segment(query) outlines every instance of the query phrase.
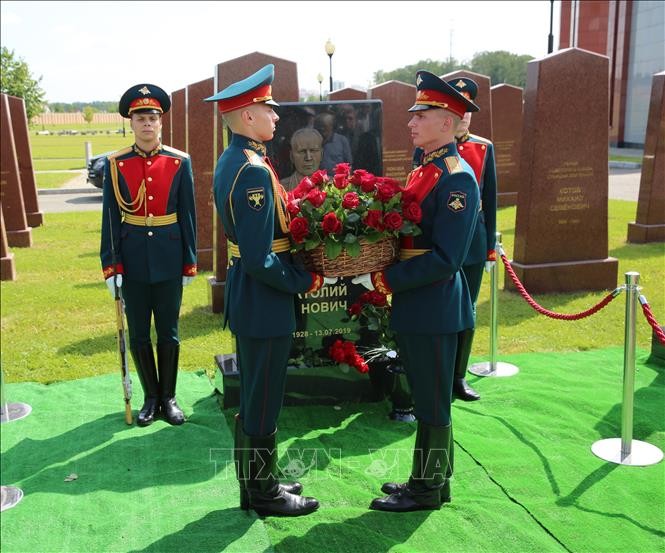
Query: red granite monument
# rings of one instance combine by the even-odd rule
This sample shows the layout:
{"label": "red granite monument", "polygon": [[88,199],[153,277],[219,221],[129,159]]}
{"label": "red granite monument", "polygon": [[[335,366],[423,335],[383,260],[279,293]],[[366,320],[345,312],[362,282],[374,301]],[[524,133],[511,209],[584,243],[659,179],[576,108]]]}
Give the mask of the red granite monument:
{"label": "red granite monument", "polygon": [[497,207],[516,205],[520,179],[520,164],[523,100],[523,89],[509,84],[499,84],[490,88],[492,103],[492,126],[498,189],[497,194]]}
{"label": "red granite monument", "polygon": [[2,214],[2,210],[0,210],[0,280],[16,280],[16,271],[14,259],[14,255],[9,249],[4,221],[4,217]]}
{"label": "red granite monument", "polygon": [[362,90],[351,87],[340,89],[333,91],[329,93],[328,99],[332,101],[344,101],[363,100],[367,100],[367,92]]}
{"label": "red granite monument", "polygon": [[[527,290],[533,293],[565,291],[614,289],[617,284],[618,260],[608,256],[608,138],[609,102],[608,57],[571,47],[528,63],[525,96],[520,172],[521,178],[517,206],[513,268]],[[512,281],[506,276],[507,287],[512,289]]]}
{"label": "red granite monument", "polygon": [[184,88],[172,92],[171,97],[170,122],[171,139],[170,146],[179,150],[187,152],[187,145],[186,96],[186,89]]}
{"label": "red granite monument", "polygon": [[628,241],[636,243],[657,242],[665,241],[665,72],[660,72],[653,76],[641,176],[636,219],[628,225]]}
{"label": "red granite monument", "polygon": [[26,214],[27,224],[31,227],[37,227],[43,224],[43,213],[39,208],[37,189],[32,160],[28,131],[28,121],[23,98],[8,95],[9,108],[19,168],[21,186]]}
{"label": "red granite monument", "polygon": [[492,109],[492,97],[490,92],[491,84],[491,80],[489,76],[484,75],[465,70],[459,70],[441,76],[442,79],[448,81],[463,77],[474,80],[478,86],[478,93],[474,101],[480,108],[480,112],[474,112],[472,118],[469,130],[473,134],[483,137],[493,142]]}
{"label": "red granite monument", "polygon": [[383,141],[382,145],[383,163],[383,176],[394,178],[405,185],[407,175],[412,170],[413,145],[410,137],[410,133],[407,125],[412,115],[408,110],[414,104],[416,93],[416,86],[398,81],[389,81],[370,88],[368,92],[368,99],[383,100]]}
{"label": "red granite monument", "polygon": [[7,237],[8,245],[18,247],[30,247],[32,243],[32,229],[28,226],[20,180],[20,174],[9,107],[8,95],[2,93],[0,97],[0,195]]}

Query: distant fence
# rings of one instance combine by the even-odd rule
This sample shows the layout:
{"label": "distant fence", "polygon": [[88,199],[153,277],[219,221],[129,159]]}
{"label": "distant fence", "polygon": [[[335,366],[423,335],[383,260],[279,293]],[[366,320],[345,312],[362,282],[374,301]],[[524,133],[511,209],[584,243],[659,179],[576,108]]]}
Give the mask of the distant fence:
{"label": "distant fence", "polygon": [[[32,124],[39,125],[55,125],[80,124],[86,122],[81,111],[74,113],[44,113],[32,119]],[[122,125],[123,117],[118,113],[94,113],[92,123],[115,123]]]}

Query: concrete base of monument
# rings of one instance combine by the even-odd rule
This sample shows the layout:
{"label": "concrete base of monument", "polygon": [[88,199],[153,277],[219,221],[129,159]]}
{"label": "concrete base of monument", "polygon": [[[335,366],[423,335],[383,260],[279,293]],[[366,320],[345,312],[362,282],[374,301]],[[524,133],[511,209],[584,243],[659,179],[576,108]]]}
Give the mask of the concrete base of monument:
{"label": "concrete base of monument", "polygon": [[219,281],[214,277],[208,277],[209,287],[209,302],[213,313],[221,313],[224,309],[224,293],[225,281]]}
{"label": "concrete base of monument", "polygon": [[39,211],[37,212],[26,213],[26,217],[28,225],[33,228],[43,225],[43,212]]}
{"label": "concrete base of monument", "polygon": [[12,231],[6,230],[8,246],[12,247],[32,247],[32,240],[31,227],[26,229]]}
{"label": "concrete base of monument", "polygon": [[497,195],[497,205],[499,208],[502,207],[517,205],[518,192],[499,192]]}
{"label": "concrete base of monument", "polygon": [[[523,264],[516,261],[510,261],[512,268],[528,293],[571,292],[576,291],[611,290],[616,288],[618,283],[618,262],[616,258],[609,257],[604,259],[538,264]],[[516,289],[509,275],[505,273],[505,289],[515,291]]]}
{"label": "concrete base of monument", "polygon": [[13,281],[17,279],[16,270],[14,258],[14,253],[8,253],[7,257],[2,257],[0,263],[0,280],[7,281]]}
{"label": "concrete base of monument", "polygon": [[627,238],[628,242],[634,243],[665,242],[665,224],[655,224],[649,225],[632,222],[628,224],[628,233]]}
{"label": "concrete base of monument", "polygon": [[197,266],[199,271],[213,271],[213,252],[212,247],[208,249],[197,249]]}

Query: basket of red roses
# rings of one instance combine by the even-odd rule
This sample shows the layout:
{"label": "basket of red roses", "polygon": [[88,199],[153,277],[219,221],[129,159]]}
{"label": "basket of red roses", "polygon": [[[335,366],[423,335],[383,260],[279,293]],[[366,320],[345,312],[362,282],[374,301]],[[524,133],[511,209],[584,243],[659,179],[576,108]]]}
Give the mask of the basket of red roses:
{"label": "basket of red roses", "polygon": [[337,164],[333,177],[329,177],[325,171],[320,170],[302,180],[295,189],[289,192],[287,208],[291,216],[290,233],[294,252],[300,252],[305,266],[311,271],[332,277],[352,276],[380,270],[391,264],[398,256],[400,235],[416,236],[421,232],[418,226],[421,216],[420,206],[414,201],[405,202],[402,197],[402,189],[396,180],[386,177],[378,177],[364,170],[351,171],[348,163]]}

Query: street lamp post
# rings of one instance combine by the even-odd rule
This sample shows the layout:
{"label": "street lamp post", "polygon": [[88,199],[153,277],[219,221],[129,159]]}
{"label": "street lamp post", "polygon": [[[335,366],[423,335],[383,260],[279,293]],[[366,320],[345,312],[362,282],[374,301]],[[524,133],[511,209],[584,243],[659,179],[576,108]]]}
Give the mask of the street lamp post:
{"label": "street lamp post", "polygon": [[324,78],[322,74],[318,72],[317,79],[319,83],[320,91],[320,101],[322,101],[322,83]]}
{"label": "street lamp post", "polygon": [[548,54],[552,53],[553,51],[553,8],[554,0],[550,0],[550,31],[548,37]]}
{"label": "street lamp post", "polygon": [[333,90],[332,64],[332,57],[335,51],[335,47],[329,38],[325,45],[325,53],[329,56],[330,66],[330,92],[334,91]]}

